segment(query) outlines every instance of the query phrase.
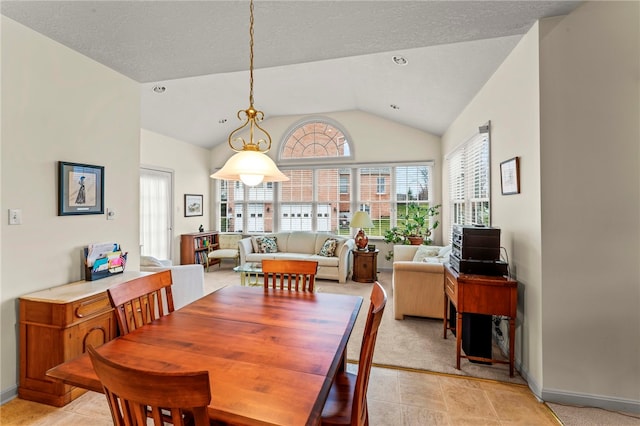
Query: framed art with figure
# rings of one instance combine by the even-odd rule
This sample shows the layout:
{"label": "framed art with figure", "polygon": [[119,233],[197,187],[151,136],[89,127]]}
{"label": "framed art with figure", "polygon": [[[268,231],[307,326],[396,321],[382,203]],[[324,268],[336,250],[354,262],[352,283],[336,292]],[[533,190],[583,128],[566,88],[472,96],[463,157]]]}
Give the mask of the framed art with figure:
{"label": "framed art with figure", "polygon": [[77,215],[100,214],[104,214],[104,167],[100,166],[59,161],[58,164],[58,215]]}
{"label": "framed art with figure", "polygon": [[517,194],[520,193],[519,164],[519,157],[515,157],[508,160],[506,160],[500,163],[501,189],[503,195]]}

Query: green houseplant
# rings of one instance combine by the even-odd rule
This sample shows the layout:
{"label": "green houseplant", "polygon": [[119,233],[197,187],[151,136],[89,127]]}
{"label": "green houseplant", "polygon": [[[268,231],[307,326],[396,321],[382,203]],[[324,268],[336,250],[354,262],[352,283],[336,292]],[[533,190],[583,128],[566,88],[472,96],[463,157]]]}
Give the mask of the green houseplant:
{"label": "green houseplant", "polygon": [[[414,202],[407,205],[406,214],[399,216],[399,225],[386,231],[384,235],[384,241],[394,245],[403,244],[407,245],[412,244],[422,244],[429,245],[433,242],[431,238],[432,231],[438,227],[439,221],[437,218],[440,212],[440,205],[426,207]],[[393,250],[389,250],[385,257],[388,261],[393,257]]]}

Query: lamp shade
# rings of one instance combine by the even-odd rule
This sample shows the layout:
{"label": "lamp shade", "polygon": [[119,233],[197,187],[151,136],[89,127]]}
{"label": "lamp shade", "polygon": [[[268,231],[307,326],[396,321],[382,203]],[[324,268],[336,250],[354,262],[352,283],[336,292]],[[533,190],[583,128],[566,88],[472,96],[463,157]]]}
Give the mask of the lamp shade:
{"label": "lamp shade", "polygon": [[351,228],[373,228],[374,226],[370,217],[368,213],[364,211],[357,211],[353,216],[351,220]]}
{"label": "lamp shade", "polygon": [[237,181],[241,181],[246,185],[251,186],[255,186],[263,182],[274,182],[287,181],[290,179],[281,172],[271,158],[259,151],[244,150],[234,154],[231,158],[228,159],[223,168],[211,175],[211,178]]}

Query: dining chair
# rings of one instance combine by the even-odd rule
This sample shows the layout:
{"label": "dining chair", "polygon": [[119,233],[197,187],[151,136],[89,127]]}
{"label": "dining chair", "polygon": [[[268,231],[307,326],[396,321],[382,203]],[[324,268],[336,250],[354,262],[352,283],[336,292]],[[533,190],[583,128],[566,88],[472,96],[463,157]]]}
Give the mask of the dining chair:
{"label": "dining chair", "polygon": [[343,371],[338,373],[333,382],[322,413],[322,425],[342,425],[363,426],[368,425],[368,413],[366,396],[373,356],[378,330],[387,299],[386,291],[379,283],[375,281],[370,298],[370,304],[364,330],[359,359],[357,375]]}
{"label": "dining chair", "polygon": [[169,372],[141,370],[124,366],[102,356],[92,346],[88,346],[87,350],[95,371],[102,384],[110,409],[115,426],[147,426],[147,417],[156,425],[172,424],[178,426],[194,425],[199,426],[210,426],[207,408],[211,399],[209,376],[208,371],[185,372]]}
{"label": "dining chair", "polygon": [[120,335],[124,335],[156,319],[174,311],[174,305],[172,291],[172,277],[170,269],[149,276],[128,281],[108,288],[107,293],[111,303],[116,312]]}
{"label": "dining chair", "polygon": [[264,277],[264,288],[283,289],[298,291],[305,291],[314,292],[315,276],[317,272],[318,265],[318,261],[298,260],[265,260],[262,260],[262,269]]}

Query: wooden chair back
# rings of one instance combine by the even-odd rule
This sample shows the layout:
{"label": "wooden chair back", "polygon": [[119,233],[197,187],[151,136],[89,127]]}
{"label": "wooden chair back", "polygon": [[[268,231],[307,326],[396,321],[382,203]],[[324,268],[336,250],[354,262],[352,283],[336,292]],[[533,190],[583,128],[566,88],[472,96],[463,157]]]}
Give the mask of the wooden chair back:
{"label": "wooden chair back", "polygon": [[207,408],[211,399],[209,376],[208,371],[188,372],[165,372],[140,370],[124,366],[102,356],[91,345],[87,349],[95,371],[101,382],[110,407],[113,421],[116,426],[147,426],[147,418],[152,419],[154,425],[172,424],[178,426],[189,424],[197,426],[209,426]]}
{"label": "wooden chair back", "polygon": [[368,426],[368,419],[367,400],[366,396],[369,380],[375,344],[384,309],[387,301],[387,296],[385,291],[379,283],[375,281],[370,298],[370,304],[364,329],[360,353],[357,375],[344,371],[338,373],[334,379],[322,413],[322,426]]}
{"label": "wooden chair back", "polygon": [[262,260],[262,269],[264,277],[264,288],[285,289],[292,291],[305,291],[314,292],[315,276],[317,272],[318,265],[318,261],[296,260]]}
{"label": "wooden chair back", "polygon": [[145,276],[110,287],[107,291],[111,304],[115,309],[121,336],[125,335],[138,328],[174,311],[174,305],[172,293],[172,278],[170,270],[165,270],[154,274]]}
{"label": "wooden chair back", "polygon": [[370,298],[370,304],[363,334],[363,338],[360,353],[357,376],[353,399],[352,416],[351,425],[363,425],[368,424],[368,418],[366,396],[369,380],[374,350],[378,332],[384,310],[387,300],[387,296],[383,287],[376,281],[374,284]]}

